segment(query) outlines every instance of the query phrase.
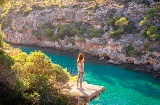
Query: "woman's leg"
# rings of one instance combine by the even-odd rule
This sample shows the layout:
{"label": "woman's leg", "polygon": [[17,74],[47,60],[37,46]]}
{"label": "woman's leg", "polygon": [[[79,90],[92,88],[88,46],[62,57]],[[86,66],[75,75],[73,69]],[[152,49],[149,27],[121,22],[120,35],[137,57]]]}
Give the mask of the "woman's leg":
{"label": "woman's leg", "polygon": [[84,73],[80,73],[80,88],[82,88],[82,84],[83,80],[82,82]]}
{"label": "woman's leg", "polygon": [[78,87],[78,83],[80,78],[80,73],[78,72],[77,84],[77,88]]}

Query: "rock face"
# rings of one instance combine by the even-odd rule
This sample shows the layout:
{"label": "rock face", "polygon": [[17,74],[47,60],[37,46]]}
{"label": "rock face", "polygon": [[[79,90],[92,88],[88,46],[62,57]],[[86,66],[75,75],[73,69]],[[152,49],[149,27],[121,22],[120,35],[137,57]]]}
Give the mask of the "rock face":
{"label": "rock face", "polygon": [[[160,61],[158,59],[160,53],[155,51],[152,52],[148,51],[143,51],[144,45],[146,43],[149,41],[141,37],[139,32],[135,32],[131,34],[124,33],[119,40],[114,40],[109,37],[109,32],[113,31],[113,27],[107,25],[106,21],[114,17],[119,17],[123,16],[127,17],[129,21],[134,22],[135,26],[137,30],[141,30],[141,27],[139,25],[140,20],[142,20],[145,15],[145,11],[149,8],[143,4],[138,4],[134,2],[130,2],[126,5],[119,5],[113,2],[109,5],[103,6],[95,10],[90,10],[86,9],[86,5],[90,6],[85,2],[80,3],[78,8],[70,7],[64,8],[60,8],[56,6],[52,8],[46,8],[42,10],[33,9],[28,15],[15,13],[9,14],[11,22],[9,27],[7,27],[3,30],[5,34],[5,41],[16,44],[33,45],[44,47],[48,47],[57,49],[77,51],[81,51],[89,54],[95,56],[99,57],[100,60],[107,60],[104,58],[111,59],[107,62],[116,64],[125,63],[129,63],[141,65],[150,65],[156,69],[159,68]],[[79,22],[88,23],[92,25],[97,29],[101,27],[101,24],[104,24],[103,30],[105,31],[101,38],[84,39],[84,41],[80,41],[76,36],[72,38],[76,40],[74,44],[65,42],[67,40],[61,40],[53,41],[48,39],[43,36],[45,35],[40,35],[36,36],[32,35],[32,31],[38,30],[40,26],[46,23],[50,23],[55,26],[58,24],[69,24],[74,21],[74,22]],[[138,57],[128,57],[123,49],[130,44],[132,44],[134,48],[138,51],[144,53]],[[54,33],[56,34],[58,29],[56,29]],[[153,47],[155,46],[159,45],[154,44]],[[93,4],[95,2],[90,2]]]}
{"label": "rock face", "polygon": [[77,89],[76,84],[75,82],[68,82],[64,87],[64,88],[61,92],[64,94],[70,94],[72,98],[73,97],[77,98],[76,99],[75,102],[78,102],[73,104],[76,105],[85,105],[91,101],[93,99],[99,96],[101,92],[104,92],[105,90],[106,89],[102,86],[100,86],[89,84],[81,84],[83,85],[83,89]]}

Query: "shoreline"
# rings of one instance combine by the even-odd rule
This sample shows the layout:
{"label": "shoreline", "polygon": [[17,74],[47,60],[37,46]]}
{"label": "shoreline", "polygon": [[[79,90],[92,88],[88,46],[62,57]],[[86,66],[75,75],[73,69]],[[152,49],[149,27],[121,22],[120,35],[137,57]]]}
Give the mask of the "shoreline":
{"label": "shoreline", "polygon": [[[47,50],[47,51],[49,50],[53,52],[51,53],[55,53],[55,54],[68,56],[76,59],[76,57],[79,52],[83,52],[84,53],[86,57],[85,56],[86,60],[84,61],[89,62],[104,65],[114,65],[123,67],[127,69],[131,69],[129,70],[134,71],[145,73],[150,75],[154,77],[155,78],[160,78],[160,71],[155,71],[153,70],[153,66],[149,65],[141,65],[130,63],[119,63],[119,64],[112,62],[114,63],[108,62],[110,60],[106,58],[105,57],[102,61],[99,57],[89,54],[91,53],[81,51],[79,50],[73,50],[67,49],[69,50],[64,50],[61,48],[62,49],[57,49],[53,47],[45,47],[34,45],[28,45],[18,44],[10,43],[6,42],[9,44],[14,47],[17,46],[24,46],[38,49],[42,49],[42,51]],[[74,55],[73,53],[74,51]],[[72,56],[71,54],[72,52]]]}

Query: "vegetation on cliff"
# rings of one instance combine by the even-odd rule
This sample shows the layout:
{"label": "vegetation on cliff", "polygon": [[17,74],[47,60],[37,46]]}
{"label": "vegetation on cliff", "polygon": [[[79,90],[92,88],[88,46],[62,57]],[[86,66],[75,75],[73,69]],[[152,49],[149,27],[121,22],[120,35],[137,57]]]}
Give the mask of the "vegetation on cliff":
{"label": "vegetation on cliff", "polygon": [[160,6],[156,6],[158,7],[149,8],[151,9],[147,10],[146,15],[146,17],[144,17],[144,21],[143,19],[139,24],[142,26],[144,26],[144,30],[143,31],[142,36],[150,40],[154,41],[158,41],[160,38],[160,24],[159,24],[155,21],[159,21],[160,15]]}

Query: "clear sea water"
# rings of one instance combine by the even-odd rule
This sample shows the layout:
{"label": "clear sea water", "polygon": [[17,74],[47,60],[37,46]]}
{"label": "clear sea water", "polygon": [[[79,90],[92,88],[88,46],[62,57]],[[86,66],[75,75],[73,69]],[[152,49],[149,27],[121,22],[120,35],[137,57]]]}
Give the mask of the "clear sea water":
{"label": "clear sea water", "polygon": [[[119,66],[104,64],[97,62],[96,59],[87,59],[87,57],[86,56],[85,63],[85,74],[84,79],[87,83],[99,85],[104,86],[107,90],[103,93],[101,93],[100,97],[91,101],[88,105],[160,105],[160,79],[155,78],[150,75],[140,72],[135,71]],[[62,51],[58,51],[53,49],[41,48],[35,47],[21,46],[17,46],[17,45],[14,47],[18,47],[22,49],[22,51],[29,53],[36,50],[40,50],[44,52],[47,56],[51,58],[52,62],[53,62],[60,65],[64,68],[67,68],[69,72],[73,75],[77,75],[76,60],[77,53],[66,53]]]}

